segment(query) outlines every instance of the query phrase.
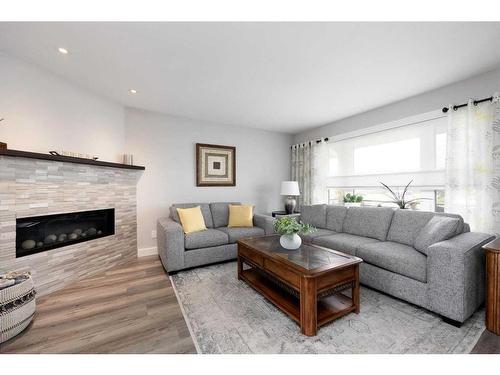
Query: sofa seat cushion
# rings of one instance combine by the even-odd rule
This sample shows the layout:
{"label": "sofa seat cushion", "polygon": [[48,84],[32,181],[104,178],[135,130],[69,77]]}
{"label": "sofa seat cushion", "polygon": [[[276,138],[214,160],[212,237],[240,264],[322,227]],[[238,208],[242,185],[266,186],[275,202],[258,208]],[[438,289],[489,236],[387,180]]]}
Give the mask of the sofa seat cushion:
{"label": "sofa seat cushion", "polygon": [[356,256],[362,258],[364,262],[377,266],[384,269],[413,279],[422,282],[426,282],[427,278],[426,271],[427,257],[412,247],[402,244],[394,242],[380,242],[378,243],[364,244],[358,248]]}
{"label": "sofa seat cushion", "polygon": [[306,242],[311,243],[315,238],[319,237],[332,235],[337,233],[333,231],[326,229],[317,229],[316,231],[311,233],[305,234],[301,234],[300,236],[304,242]]}
{"label": "sofa seat cushion", "polygon": [[229,240],[227,234],[215,229],[208,229],[204,231],[195,232],[191,233],[185,235],[185,249],[189,250],[194,249],[210,247],[228,244]]}
{"label": "sofa seat cushion", "polygon": [[335,234],[336,235],[323,236],[313,239],[313,244],[325,247],[352,255],[356,255],[358,247],[364,244],[373,243],[377,243],[381,242],[372,238],[365,237],[348,234],[345,233]]}
{"label": "sofa seat cushion", "polygon": [[350,207],[347,211],[345,219],[343,223],[343,232],[359,236],[368,237],[380,240],[385,242],[394,212],[394,209],[386,207]]}
{"label": "sofa seat cushion", "polygon": [[234,243],[240,239],[246,237],[262,236],[265,235],[265,231],[261,228],[257,227],[221,227],[216,229],[227,235],[230,243]]}

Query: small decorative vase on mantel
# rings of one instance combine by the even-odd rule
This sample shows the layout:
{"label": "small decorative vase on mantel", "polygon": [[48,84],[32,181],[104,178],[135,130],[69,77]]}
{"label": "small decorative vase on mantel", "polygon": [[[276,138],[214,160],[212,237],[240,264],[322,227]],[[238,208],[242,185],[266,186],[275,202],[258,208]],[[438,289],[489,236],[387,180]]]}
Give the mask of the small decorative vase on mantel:
{"label": "small decorative vase on mantel", "polygon": [[274,222],[274,228],[277,233],[281,235],[280,239],[280,243],[283,248],[289,250],[294,250],[299,249],[302,243],[302,240],[299,234],[304,234],[311,233],[317,230],[309,224],[305,224],[299,223],[294,217],[285,217],[278,219]]}

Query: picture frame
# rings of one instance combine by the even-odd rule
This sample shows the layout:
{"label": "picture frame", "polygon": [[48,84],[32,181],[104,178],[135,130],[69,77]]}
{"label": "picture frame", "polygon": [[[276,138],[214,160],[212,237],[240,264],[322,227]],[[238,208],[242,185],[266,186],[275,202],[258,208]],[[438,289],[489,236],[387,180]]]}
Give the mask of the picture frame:
{"label": "picture frame", "polygon": [[201,187],[232,186],[236,186],[236,148],[232,146],[196,143],[196,186]]}

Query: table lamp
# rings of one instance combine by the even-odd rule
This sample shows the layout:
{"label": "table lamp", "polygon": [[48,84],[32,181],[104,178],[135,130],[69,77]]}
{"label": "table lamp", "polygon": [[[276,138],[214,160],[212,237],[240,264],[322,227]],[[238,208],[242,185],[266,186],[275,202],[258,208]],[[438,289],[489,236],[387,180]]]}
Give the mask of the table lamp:
{"label": "table lamp", "polygon": [[285,210],[288,215],[294,213],[296,206],[296,200],[294,197],[300,195],[299,186],[297,181],[282,181],[281,186],[281,195],[287,196],[285,203]]}

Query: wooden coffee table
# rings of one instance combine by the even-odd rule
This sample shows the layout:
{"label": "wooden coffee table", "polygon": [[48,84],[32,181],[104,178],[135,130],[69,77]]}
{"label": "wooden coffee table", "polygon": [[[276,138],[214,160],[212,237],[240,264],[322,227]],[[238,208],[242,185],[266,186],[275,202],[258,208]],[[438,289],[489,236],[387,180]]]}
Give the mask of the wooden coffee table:
{"label": "wooden coffee table", "polygon": [[[351,312],[359,313],[360,309],[359,296],[359,265],[362,259],[333,250],[310,244],[303,244],[298,250],[287,250],[281,247],[278,235],[242,239],[238,241],[238,279],[243,280],[260,293],[300,325],[301,332],[308,336],[315,336],[319,327]],[[351,297],[345,294],[346,290],[351,290]]]}

